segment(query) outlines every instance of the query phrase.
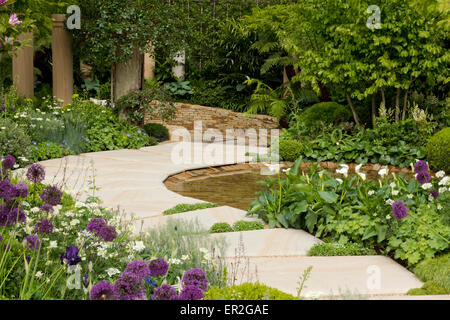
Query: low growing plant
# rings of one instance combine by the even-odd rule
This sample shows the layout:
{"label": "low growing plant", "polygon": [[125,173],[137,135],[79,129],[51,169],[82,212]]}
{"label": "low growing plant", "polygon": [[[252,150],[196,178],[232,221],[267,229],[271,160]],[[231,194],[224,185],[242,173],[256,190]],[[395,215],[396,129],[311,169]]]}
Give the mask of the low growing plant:
{"label": "low growing plant", "polygon": [[185,212],[199,210],[210,208],[218,207],[218,205],[213,203],[198,203],[194,204],[179,204],[174,207],[170,209],[168,209],[163,212],[164,215],[170,215]]}

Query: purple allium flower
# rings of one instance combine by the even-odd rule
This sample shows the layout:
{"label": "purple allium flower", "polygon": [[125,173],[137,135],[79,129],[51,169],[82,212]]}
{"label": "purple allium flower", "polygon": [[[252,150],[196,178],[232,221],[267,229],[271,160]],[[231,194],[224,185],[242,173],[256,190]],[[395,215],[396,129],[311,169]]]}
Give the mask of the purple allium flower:
{"label": "purple allium flower", "polygon": [[52,222],[48,219],[40,219],[36,224],[34,230],[37,233],[42,233],[51,234],[53,231],[53,226]]}
{"label": "purple allium flower", "polygon": [[424,184],[430,181],[431,179],[431,178],[428,172],[424,172],[420,173],[417,173],[416,176],[417,181],[421,184]]}
{"label": "purple allium flower", "polygon": [[157,276],[164,275],[167,273],[169,265],[168,264],[164,259],[160,258],[156,259],[149,262],[149,267],[151,276]]}
{"label": "purple allium flower", "polygon": [[139,260],[134,260],[128,264],[124,272],[132,273],[136,275],[142,280],[146,279],[150,276],[150,271],[149,267],[145,261]]}
{"label": "purple allium flower", "polygon": [[116,298],[120,300],[141,300],[145,299],[145,292],[142,288],[141,284],[142,280],[136,274],[128,272],[124,272],[121,276],[115,283],[113,287],[113,291]]}
{"label": "purple allium flower", "polygon": [[6,226],[7,224],[9,211],[10,211],[8,207],[5,205],[0,205],[0,226]]}
{"label": "purple allium flower", "polygon": [[45,171],[43,167],[39,164],[33,164],[28,168],[27,173],[26,175],[28,180],[34,183],[38,183],[42,182],[45,178]]}
{"label": "purple allium flower", "polygon": [[109,300],[114,298],[113,286],[108,281],[104,280],[93,286],[90,292],[90,299],[93,300]]}
{"label": "purple allium flower", "polygon": [[98,234],[101,230],[103,228],[107,226],[107,225],[106,221],[102,218],[91,218],[86,228],[86,230],[95,234]]}
{"label": "purple allium flower", "polygon": [[26,183],[20,182],[21,183],[17,183],[15,187],[17,191],[19,197],[24,198],[26,198],[27,197],[29,192],[28,187]]}
{"label": "purple allium flower", "polygon": [[192,285],[196,286],[205,291],[208,289],[208,280],[206,274],[202,269],[198,268],[193,268],[191,269],[186,271],[183,276],[182,281],[182,283],[183,287],[187,286]]}
{"label": "purple allium flower", "polygon": [[45,203],[55,206],[61,203],[61,198],[63,194],[63,192],[59,190],[56,186],[47,186],[42,192],[40,196],[41,200]]}
{"label": "purple allium flower", "polygon": [[3,161],[3,168],[7,169],[8,170],[13,168],[15,164],[15,160],[14,156],[10,155],[7,155]]}
{"label": "purple allium flower", "polygon": [[29,235],[24,239],[26,240],[28,249],[29,249],[32,251],[38,249],[40,245],[40,241],[38,237],[35,235]]}
{"label": "purple allium flower", "polygon": [[81,259],[78,255],[79,250],[78,247],[70,246],[68,247],[66,247],[66,252],[62,254],[61,254],[60,258],[61,262],[62,265],[64,263],[70,265],[75,265],[82,261]]}
{"label": "purple allium flower", "polygon": [[14,198],[18,195],[18,192],[14,185],[12,185],[10,181],[6,180],[0,180],[0,199],[7,200]]}
{"label": "purple allium flower", "polygon": [[408,216],[408,212],[409,210],[406,206],[403,201],[399,200],[399,201],[394,202],[391,207],[393,211],[394,219],[395,217],[398,221],[399,220]]}
{"label": "purple allium flower", "polygon": [[42,204],[44,205],[40,206],[40,210],[43,212],[45,212],[51,214],[54,212],[54,209],[52,205],[48,204]]}
{"label": "purple allium flower", "polygon": [[439,194],[439,191],[435,189],[431,190],[430,190],[429,194],[430,193],[435,199],[438,198]]}
{"label": "purple allium flower", "polygon": [[110,242],[114,240],[117,236],[117,233],[114,227],[112,226],[106,226],[102,228],[98,234],[105,242]]}
{"label": "purple allium flower", "polygon": [[8,214],[8,221],[7,223],[9,226],[14,225],[17,223],[22,223],[26,222],[26,216],[24,210],[20,208],[14,208],[10,210]]}
{"label": "purple allium flower", "polygon": [[177,296],[177,294],[176,290],[172,286],[165,284],[163,284],[163,285],[155,289],[152,299],[153,300],[172,300],[173,295],[174,296]]}
{"label": "purple allium flower", "polygon": [[204,298],[204,294],[202,290],[198,287],[194,285],[189,285],[185,287],[184,287],[179,296],[178,295],[178,300],[200,300]]}
{"label": "purple allium flower", "polygon": [[428,174],[429,167],[426,161],[423,160],[418,160],[414,166],[414,172],[418,174],[427,172]]}

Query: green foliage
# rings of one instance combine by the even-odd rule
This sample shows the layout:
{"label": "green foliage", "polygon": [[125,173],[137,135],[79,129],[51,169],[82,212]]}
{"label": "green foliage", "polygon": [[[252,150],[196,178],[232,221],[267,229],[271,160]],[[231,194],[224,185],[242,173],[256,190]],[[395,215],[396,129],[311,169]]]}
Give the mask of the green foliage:
{"label": "green foliage", "polygon": [[241,221],[236,221],[233,225],[232,229],[236,232],[241,231],[260,230],[264,229],[264,225],[262,222],[258,221],[251,221],[239,220]]}
{"label": "green foliage", "polygon": [[[155,88],[153,89],[135,90],[126,95],[119,98],[115,105],[115,109],[119,115],[123,115],[131,122],[136,125],[142,126],[144,121],[144,116],[147,111],[149,118],[157,117],[164,121],[165,120],[172,119],[175,115],[175,107],[170,96],[165,89]],[[151,104],[153,100],[158,100],[158,103]]]}
{"label": "green foliage", "polygon": [[61,158],[65,156],[74,154],[75,153],[66,146],[59,145],[53,142],[42,142],[37,144],[32,147],[32,156],[33,162],[37,162],[57,158]]}
{"label": "green foliage", "polygon": [[212,225],[209,231],[211,233],[220,233],[233,232],[233,228],[231,227],[229,223],[214,223],[216,224]]}
{"label": "green foliage", "polygon": [[198,203],[194,204],[179,204],[174,207],[170,209],[168,209],[163,212],[164,215],[168,215],[180,213],[185,212],[210,208],[218,207],[218,205],[213,203]]}
{"label": "green foliage", "polygon": [[351,118],[351,113],[348,109],[341,105],[337,103],[333,102],[323,102],[314,105],[305,110],[300,116],[305,122],[309,126],[313,125],[317,122],[321,121],[327,124],[337,124],[341,122],[348,122]]}
{"label": "green foliage", "polygon": [[262,284],[258,282],[254,283],[246,283],[229,287],[225,287],[221,288],[216,286],[211,286],[205,294],[205,300],[299,300],[298,298],[289,294],[283,292],[277,289]]}
{"label": "green foliage", "polygon": [[161,124],[157,123],[149,123],[144,125],[144,129],[147,134],[151,137],[155,138],[156,139],[160,142],[165,141],[170,139],[169,131],[168,128]]}
{"label": "green foliage", "polygon": [[300,141],[291,139],[280,139],[279,142],[279,154],[283,160],[293,162],[299,158],[303,153],[303,145]]}
{"label": "green foliage", "polygon": [[450,149],[450,126],[433,135],[430,139],[427,145],[427,157],[430,164],[432,168],[438,170],[442,170],[446,172],[450,172],[450,163],[449,159]]}
{"label": "green foliage", "polygon": [[372,249],[362,247],[362,246],[356,243],[349,243],[351,242],[343,244],[339,243],[319,243],[314,245],[308,252],[308,256],[350,256],[371,255],[376,255],[376,251]]}
{"label": "green foliage", "polygon": [[16,159],[18,163],[23,165],[28,164],[31,157],[31,141],[29,137],[26,133],[24,129],[19,126],[15,123],[8,119],[0,118],[0,154],[4,157],[8,155],[13,155]]}
{"label": "green foliage", "polygon": [[433,281],[428,281],[424,283],[424,285],[420,288],[410,289],[407,293],[407,295],[439,295],[448,294],[449,292],[439,285]]}
{"label": "green foliage", "polygon": [[428,258],[421,262],[415,267],[414,272],[422,281],[432,281],[441,286],[447,290],[447,292],[450,292],[450,253],[447,253],[434,258]]}
{"label": "green foliage", "polygon": [[164,88],[171,92],[174,96],[183,97],[187,95],[192,95],[193,93],[192,89],[191,88],[190,81],[185,81],[181,82],[176,82],[166,83],[164,84]]}
{"label": "green foliage", "polygon": [[[299,158],[283,180],[280,175],[275,179],[264,181],[265,189],[259,192],[258,198],[252,203],[247,215],[256,215],[268,223],[270,228],[277,227],[304,229],[318,237],[329,237],[334,241],[344,244],[350,241],[369,248],[374,247],[380,252],[393,255],[395,259],[402,260],[413,266],[425,258],[430,258],[450,248],[450,229],[444,213],[450,202],[450,193],[444,192],[436,199],[429,201],[429,191],[424,189],[415,179],[409,181],[400,176],[375,182],[367,180],[365,176],[343,177],[339,180],[325,171],[320,172],[316,170],[318,164],[313,165],[307,174],[298,174],[303,158]],[[393,218],[391,202],[402,200],[409,209],[409,217],[399,220]],[[439,181],[432,179],[432,186],[437,190]]]}
{"label": "green foliage", "polygon": [[75,47],[79,50],[78,54],[85,63],[108,69],[113,64],[128,60],[133,54],[134,48],[138,48],[141,53],[152,51],[152,47],[148,47],[150,42],[154,47],[164,47],[174,54],[183,46],[183,40],[186,36],[185,19],[179,19],[177,10],[166,1],[148,0],[144,1],[132,0],[87,0],[79,3],[83,18],[83,27],[79,30],[73,30]]}

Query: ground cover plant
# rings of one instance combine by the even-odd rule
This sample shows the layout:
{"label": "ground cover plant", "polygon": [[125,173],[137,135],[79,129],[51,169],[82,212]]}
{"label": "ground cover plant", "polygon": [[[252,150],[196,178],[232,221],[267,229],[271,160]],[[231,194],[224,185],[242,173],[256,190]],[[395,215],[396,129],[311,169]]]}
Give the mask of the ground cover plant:
{"label": "ground cover plant", "polygon": [[372,249],[362,247],[355,243],[347,243],[343,244],[339,243],[318,243],[313,246],[308,252],[308,256],[346,256],[369,255],[376,255],[376,251]]}
{"label": "ground cover plant", "polygon": [[218,205],[213,203],[199,203],[195,204],[179,204],[172,208],[168,209],[163,212],[164,215],[170,215],[179,213],[192,211],[205,209],[210,208],[218,207]]}
{"label": "ground cover plant", "polygon": [[360,171],[361,165],[356,168],[357,176],[348,177],[348,166],[344,164],[336,171],[342,178],[334,178],[327,171],[317,171],[317,164],[311,167],[308,173],[299,174],[299,169],[302,159],[298,159],[292,168],[286,171],[286,177],[282,179],[279,168],[273,168],[278,174],[278,178],[265,181],[265,188],[253,203],[247,215],[256,215],[268,223],[270,227],[278,227],[304,229],[318,237],[326,237],[343,244],[351,241],[367,248],[373,248],[380,254],[386,254],[411,267],[423,260],[446,252],[450,249],[449,192],[450,178],[441,170],[431,177],[428,165],[424,160],[416,162],[414,166],[415,178],[408,180],[395,174],[389,179],[387,167],[379,170],[379,181],[368,181],[364,172]]}
{"label": "ground cover plant", "polygon": [[260,230],[264,229],[264,225],[262,222],[258,221],[251,221],[239,220],[234,223],[232,227],[229,223],[216,223],[210,228],[209,232],[212,233],[235,232],[244,231],[258,230]]}

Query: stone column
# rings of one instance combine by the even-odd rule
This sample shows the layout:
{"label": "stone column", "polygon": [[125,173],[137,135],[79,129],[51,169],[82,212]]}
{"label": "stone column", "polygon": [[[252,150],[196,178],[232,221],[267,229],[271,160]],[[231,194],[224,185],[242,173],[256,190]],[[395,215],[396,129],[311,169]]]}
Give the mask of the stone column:
{"label": "stone column", "polygon": [[133,56],[128,61],[119,63],[112,66],[111,80],[112,90],[112,101],[115,102],[121,97],[129,93],[130,91],[141,88],[142,80],[143,56],[136,47],[133,52]]}
{"label": "stone column", "polygon": [[15,87],[16,87],[18,96],[28,98],[34,96],[34,67],[33,62],[34,58],[33,37],[33,33],[29,32],[29,33],[22,34],[19,36],[19,40],[31,39],[31,42],[27,42],[25,47],[23,47],[20,49],[14,49],[12,61],[12,65],[13,79]]}
{"label": "stone column", "polygon": [[53,96],[57,99],[63,101],[63,104],[72,104],[73,88],[73,65],[72,42],[72,35],[64,28],[65,18],[65,14],[53,14],[52,17],[53,21],[52,38],[53,85]]}
{"label": "stone column", "polygon": [[[154,79],[155,77],[155,61],[151,54],[147,53],[145,54],[144,55],[143,79],[143,84],[145,84],[145,80],[148,79]],[[149,43],[149,47],[152,47],[154,53],[154,47],[150,44]]]}

